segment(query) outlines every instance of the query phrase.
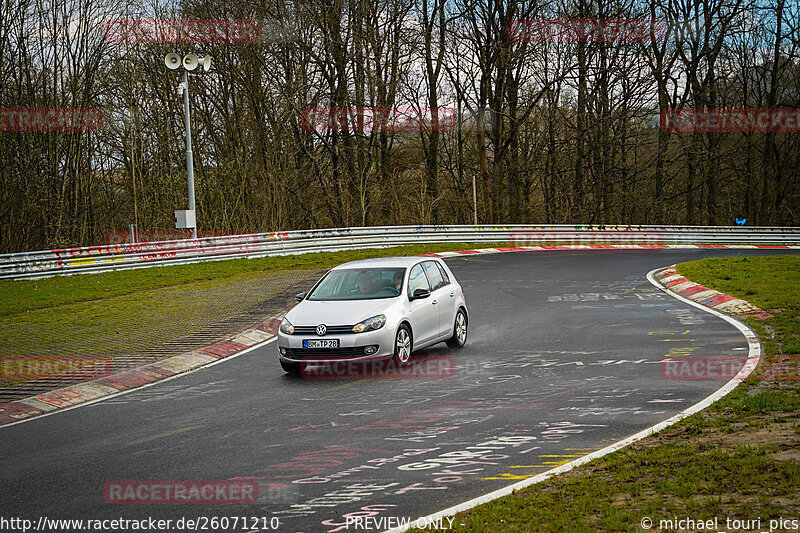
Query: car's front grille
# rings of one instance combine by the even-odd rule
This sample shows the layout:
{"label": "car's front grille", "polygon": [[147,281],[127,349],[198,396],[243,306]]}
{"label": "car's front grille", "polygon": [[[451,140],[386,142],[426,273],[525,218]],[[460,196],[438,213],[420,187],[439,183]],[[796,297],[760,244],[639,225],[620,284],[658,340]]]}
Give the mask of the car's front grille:
{"label": "car's front grille", "polygon": [[365,355],[365,346],[359,346],[357,347],[335,348],[318,348],[312,349],[290,348],[286,348],[286,356],[291,358],[298,359],[313,357],[348,357],[361,356]]}
{"label": "car's front grille", "polygon": [[[326,324],[326,335],[353,333],[353,325],[341,325],[327,326]],[[317,335],[316,330],[317,326],[294,326],[294,334],[310,334]]]}

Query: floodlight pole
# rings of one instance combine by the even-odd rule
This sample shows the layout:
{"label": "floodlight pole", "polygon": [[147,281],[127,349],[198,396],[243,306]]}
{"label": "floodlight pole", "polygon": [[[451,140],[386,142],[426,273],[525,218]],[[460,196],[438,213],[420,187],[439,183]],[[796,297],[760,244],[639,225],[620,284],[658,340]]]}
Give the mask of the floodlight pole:
{"label": "floodlight pole", "polygon": [[[193,160],[190,115],[189,88],[188,73],[186,69],[182,69],[182,77],[185,121],[186,155],[186,161],[188,188],[189,204],[189,210],[195,213],[195,194],[193,168]],[[197,226],[196,221],[191,230],[191,239],[197,239]]]}

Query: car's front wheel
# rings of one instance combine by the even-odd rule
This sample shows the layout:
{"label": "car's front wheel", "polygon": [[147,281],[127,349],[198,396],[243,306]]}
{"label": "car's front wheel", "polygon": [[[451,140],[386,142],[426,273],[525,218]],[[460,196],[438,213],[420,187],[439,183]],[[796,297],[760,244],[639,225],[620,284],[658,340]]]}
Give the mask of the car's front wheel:
{"label": "car's front wheel", "polygon": [[410,358],[412,350],[412,338],[410,330],[406,324],[402,324],[397,330],[395,342],[394,357],[395,362],[402,366],[407,364]]}
{"label": "car's front wheel", "polygon": [[456,315],[454,325],[454,332],[452,337],[446,341],[447,347],[455,349],[464,347],[467,340],[467,334],[468,322],[466,314],[463,309],[459,309]]}

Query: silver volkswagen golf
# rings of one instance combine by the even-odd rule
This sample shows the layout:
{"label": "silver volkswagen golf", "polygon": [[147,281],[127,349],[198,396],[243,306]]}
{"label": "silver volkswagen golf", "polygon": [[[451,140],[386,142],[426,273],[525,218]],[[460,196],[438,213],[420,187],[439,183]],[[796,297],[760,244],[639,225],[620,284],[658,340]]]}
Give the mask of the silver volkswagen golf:
{"label": "silver volkswagen golf", "polygon": [[336,267],[326,273],[309,292],[297,295],[299,302],[284,318],[279,328],[278,345],[280,364],[287,373],[299,373],[303,364],[336,361],[352,361],[393,358],[399,366],[407,364],[413,351],[444,341],[450,348],[462,348],[466,343],[469,318],[463,290],[446,264],[438,259],[427,257],[394,257],[349,262]]}

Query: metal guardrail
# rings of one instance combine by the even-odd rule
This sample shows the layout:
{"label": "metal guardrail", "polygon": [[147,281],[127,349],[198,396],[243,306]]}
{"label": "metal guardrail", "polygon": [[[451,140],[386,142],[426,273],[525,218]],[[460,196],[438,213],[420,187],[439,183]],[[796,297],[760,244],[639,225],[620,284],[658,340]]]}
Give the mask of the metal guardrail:
{"label": "metal guardrail", "polygon": [[268,256],[391,246],[420,243],[465,242],[507,242],[512,246],[545,246],[557,243],[588,244],[645,245],[649,246],[691,244],[728,245],[800,245],[800,227],[720,227],[670,226],[512,225],[508,226],[394,226],[342,228],[263,233],[183,240],[110,245],[6,254],[0,255],[0,279],[25,279],[145,267],[184,264],[241,257],[255,258]]}

